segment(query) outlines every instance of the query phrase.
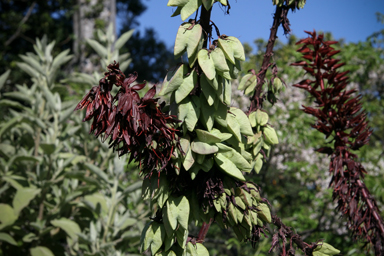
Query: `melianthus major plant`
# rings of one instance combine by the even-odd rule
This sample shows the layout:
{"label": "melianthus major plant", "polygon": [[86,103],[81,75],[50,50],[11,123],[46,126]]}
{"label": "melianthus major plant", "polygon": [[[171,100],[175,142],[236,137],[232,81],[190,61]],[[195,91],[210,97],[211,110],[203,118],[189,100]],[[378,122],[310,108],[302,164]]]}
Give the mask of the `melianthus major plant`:
{"label": "melianthus major plant", "polygon": [[[212,5],[217,2],[230,9],[228,0],[169,0],[168,5],[178,7],[172,16],[180,15],[183,21],[196,12],[196,18],[182,23],[177,32],[174,55],[182,60],[175,68],[169,71],[163,83],[160,95],[169,95],[170,105],[159,104],[154,85],[141,99],[138,92],[146,85],[134,83],[137,78],[136,73],[127,77],[120,71],[118,63],[111,64],[98,86],[94,87],[78,105],[76,109],[88,108],[84,121],[93,120],[91,131],[97,136],[102,136],[119,155],[130,154],[130,161],[135,160],[140,167],[144,180],[142,188],[143,197],[150,200],[153,206],[153,216],[142,232],[141,251],[150,251],[152,255],[209,255],[203,244],[210,225],[215,223],[224,229],[232,228],[239,240],[248,241],[255,245],[266,231],[266,224],[273,223],[278,229],[272,239],[271,250],[281,246],[282,255],[295,255],[294,243],[307,255],[334,255],[341,252],[325,242],[307,244],[276,216],[271,216],[268,200],[260,196],[260,188],[245,178],[244,174],[255,170],[258,174],[272,146],[278,143],[278,138],[266,112],[262,109],[264,100],[275,103],[277,94],[284,82],[277,75],[277,67],[271,60],[272,52],[278,26],[282,23],[285,33],[290,32],[287,11],[303,8],[305,0],[272,1],[277,6],[270,38],[261,70],[257,74],[253,69],[241,80],[239,88],[252,95],[248,113],[231,106],[231,79],[237,79],[245,58],[243,46],[237,38],[220,33],[218,28],[210,19]],[[263,93],[266,71],[272,69],[272,78],[268,84],[268,91]],[[191,225],[200,226],[198,236],[189,233]],[[111,94],[113,86],[120,88],[115,96]],[[288,237],[290,244],[289,251],[285,246]],[[197,18],[199,10],[201,19]]]}

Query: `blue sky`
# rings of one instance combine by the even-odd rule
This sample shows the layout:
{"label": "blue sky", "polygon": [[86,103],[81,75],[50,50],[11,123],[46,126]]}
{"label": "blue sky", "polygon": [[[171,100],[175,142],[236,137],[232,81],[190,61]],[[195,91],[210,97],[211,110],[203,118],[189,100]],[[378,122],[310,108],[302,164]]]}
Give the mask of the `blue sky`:
{"label": "blue sky", "polygon": [[[384,25],[379,23],[376,18],[375,13],[378,12],[384,13],[384,0],[307,0],[307,3],[303,9],[294,13],[289,12],[288,17],[290,20],[292,33],[299,37],[306,37],[304,30],[313,30],[331,32],[336,39],[344,38],[346,42],[354,42],[363,41],[374,32],[384,29]],[[219,28],[221,34],[238,37],[243,43],[247,42],[253,46],[253,41],[257,38],[268,38],[274,12],[275,8],[272,4],[272,0],[229,0],[231,7],[229,15],[225,14],[224,9],[220,7],[218,3],[214,4],[211,19]],[[167,7],[168,0],[143,0],[148,8],[139,18],[140,25],[139,30],[143,30],[151,27],[155,29],[160,40],[164,41],[169,48],[173,47],[174,42],[178,27],[182,22],[180,16],[174,17],[170,17],[176,8],[172,7]],[[280,40],[285,41],[286,40],[280,27],[278,35]]]}

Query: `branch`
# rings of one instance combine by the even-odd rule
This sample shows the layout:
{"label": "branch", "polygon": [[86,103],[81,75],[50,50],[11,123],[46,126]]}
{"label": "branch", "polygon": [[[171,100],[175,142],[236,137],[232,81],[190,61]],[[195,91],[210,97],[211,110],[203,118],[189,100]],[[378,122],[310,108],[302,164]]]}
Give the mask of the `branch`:
{"label": "branch", "polygon": [[[278,246],[278,238],[282,239],[283,241],[283,254],[281,255],[294,255],[295,253],[294,249],[292,245],[292,242],[296,244],[305,254],[306,255],[312,255],[313,250],[317,247],[317,243],[313,243],[309,244],[303,241],[300,236],[292,231],[290,227],[288,227],[282,223],[281,219],[276,216],[272,216],[272,224],[276,226],[278,230],[274,236],[277,240],[272,239],[272,246],[269,252],[271,252],[274,248]],[[288,252],[288,254],[286,254],[285,245],[285,238],[289,238],[290,240],[290,248]]]}
{"label": "branch", "polygon": [[22,27],[22,26],[29,18],[36,4],[36,2],[33,2],[31,6],[29,8],[26,14],[21,21],[16,32],[5,42],[5,46],[7,46],[20,35]]}
{"label": "branch", "polygon": [[273,24],[270,33],[270,35],[266,49],[266,52],[264,56],[262,66],[257,76],[257,85],[254,94],[251,99],[251,105],[249,111],[249,113],[258,109],[262,108],[262,99],[260,96],[264,82],[267,70],[270,66],[270,61],[273,54],[273,50],[274,44],[277,38],[277,34],[278,28],[281,23],[281,18],[283,11],[283,7],[277,7],[274,16]]}

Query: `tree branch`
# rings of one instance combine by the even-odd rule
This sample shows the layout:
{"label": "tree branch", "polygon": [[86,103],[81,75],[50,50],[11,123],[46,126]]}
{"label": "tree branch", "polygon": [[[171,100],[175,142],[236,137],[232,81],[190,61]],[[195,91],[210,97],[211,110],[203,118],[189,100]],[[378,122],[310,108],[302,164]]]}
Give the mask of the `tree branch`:
{"label": "tree branch", "polygon": [[16,32],[5,42],[5,46],[7,46],[20,35],[22,27],[23,24],[26,23],[30,16],[36,4],[36,2],[33,2],[31,6],[29,8],[26,14],[21,21]]}
{"label": "tree branch", "polygon": [[281,18],[283,11],[283,7],[277,7],[274,16],[273,24],[271,29],[269,38],[268,43],[266,47],[266,52],[263,59],[262,66],[257,76],[257,85],[254,93],[251,99],[251,105],[249,111],[249,113],[258,109],[262,108],[262,99],[260,96],[264,82],[267,70],[270,66],[270,61],[273,54],[273,50],[274,44],[277,38],[277,34],[278,28],[281,23]]}

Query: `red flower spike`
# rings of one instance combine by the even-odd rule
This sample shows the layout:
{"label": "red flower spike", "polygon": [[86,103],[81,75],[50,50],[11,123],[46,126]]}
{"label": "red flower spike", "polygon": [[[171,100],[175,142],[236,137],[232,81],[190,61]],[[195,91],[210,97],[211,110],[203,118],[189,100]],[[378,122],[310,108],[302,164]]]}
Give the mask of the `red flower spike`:
{"label": "red flower spike", "polygon": [[[87,112],[83,121],[87,121],[93,119],[90,132],[95,134],[96,137],[102,135],[103,141],[109,137],[109,146],[118,152],[119,156],[129,153],[131,162],[134,158],[141,168],[143,173],[147,175],[154,171],[160,172],[161,170],[170,171],[174,171],[175,167],[170,159],[176,147],[182,152],[177,136],[174,135],[179,131],[173,128],[178,121],[174,116],[170,116],[162,112],[158,99],[153,99],[156,92],[155,85],[148,91],[143,98],[139,97],[138,91],[144,88],[146,83],[131,85],[138,77],[137,73],[131,74],[126,78],[119,68],[119,63],[115,63],[108,65],[108,72],[105,72],[105,76],[99,81],[99,85],[92,88],[90,92],[82,99],[75,109],[78,110],[87,107]],[[113,85],[120,87],[120,89],[115,96],[110,95]],[[151,145],[154,140],[157,144],[156,149]]]}
{"label": "red flower spike", "polygon": [[[336,70],[345,64],[332,57],[341,51],[335,50],[330,45],[335,44],[335,41],[323,41],[323,35],[316,36],[316,32],[305,32],[312,36],[301,40],[296,44],[305,44],[297,51],[303,53],[303,58],[309,61],[302,61],[291,64],[293,66],[301,66],[309,73],[315,76],[314,80],[305,79],[294,86],[308,91],[315,99],[317,109],[303,106],[305,112],[319,118],[313,127],[328,136],[332,136],[333,147],[323,147],[316,151],[327,154],[331,157],[329,172],[333,175],[330,184],[333,188],[333,198],[338,204],[337,209],[347,217],[347,226],[352,230],[354,239],[365,239],[367,244],[371,243],[376,255],[384,255],[384,223],[382,219],[376,202],[370,194],[363,182],[366,171],[362,165],[354,160],[358,157],[350,151],[357,150],[369,142],[369,138],[372,132],[368,126],[365,112],[361,110],[361,96],[356,97],[352,95],[356,90],[345,90],[348,79],[347,75],[349,71],[341,72]],[[310,44],[314,50],[309,49]],[[323,88],[326,83],[328,88]]]}

